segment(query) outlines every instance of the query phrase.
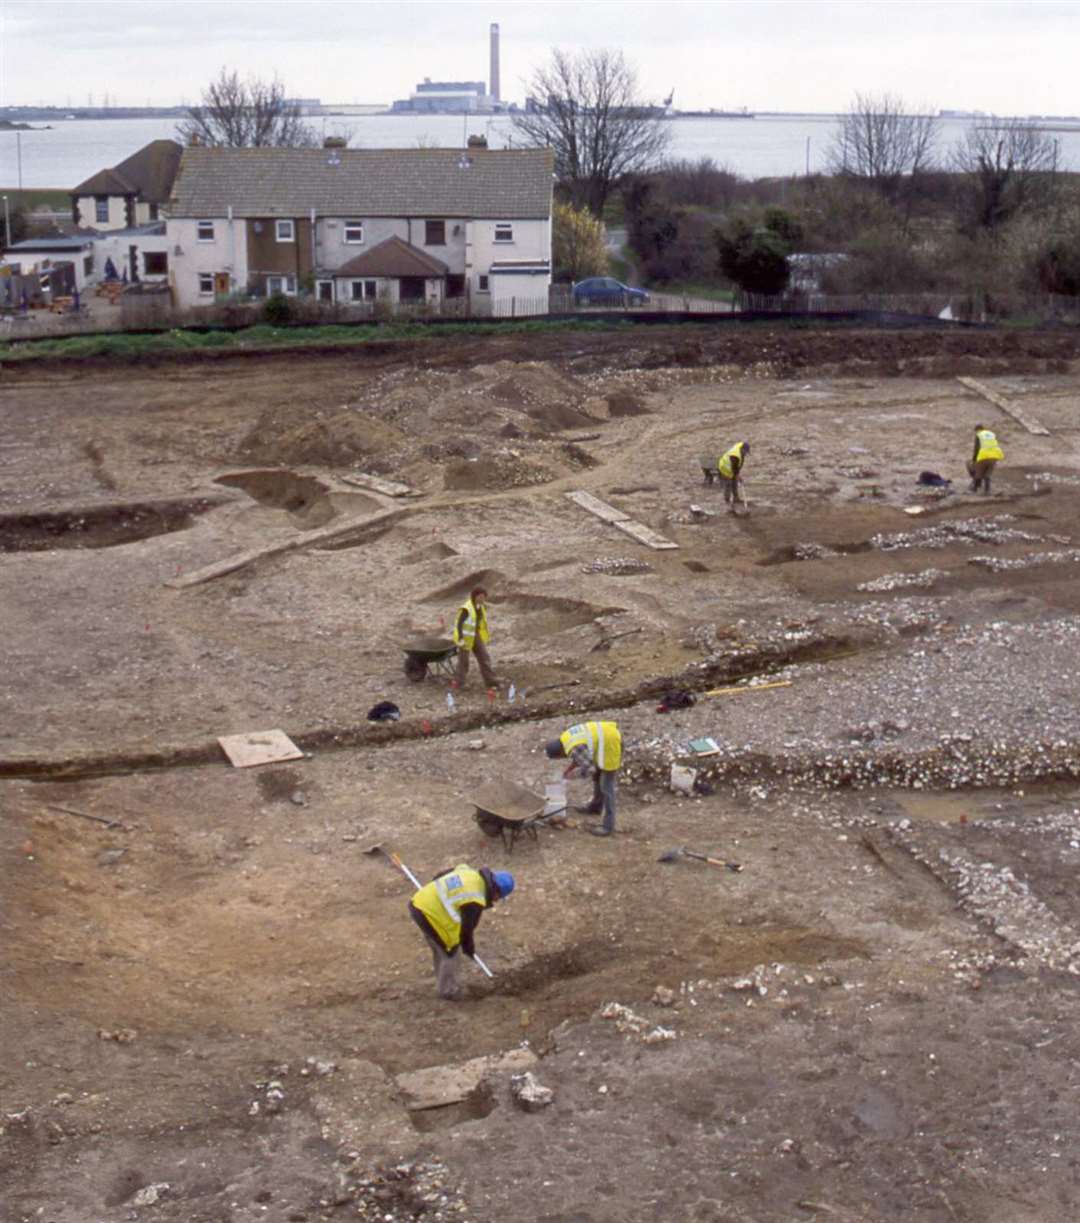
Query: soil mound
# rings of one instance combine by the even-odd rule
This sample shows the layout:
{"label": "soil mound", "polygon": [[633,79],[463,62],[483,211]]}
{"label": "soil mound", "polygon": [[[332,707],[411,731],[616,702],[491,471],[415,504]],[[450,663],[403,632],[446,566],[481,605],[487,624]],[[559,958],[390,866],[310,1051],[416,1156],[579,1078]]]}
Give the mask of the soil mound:
{"label": "soil mound", "polygon": [[487,491],[518,487],[524,487],[546,483],[554,478],[550,471],[517,455],[504,454],[449,464],[444,471],[444,488],[448,490],[477,491]]}
{"label": "soil mound", "polygon": [[612,418],[636,416],[646,414],[650,411],[639,398],[631,392],[623,391],[618,391],[607,396],[606,400],[609,414]]}
{"label": "soil mound", "polygon": [[263,414],[237,447],[237,457],[270,465],[318,465],[330,467],[351,466],[362,460],[384,455],[405,446],[408,437],[401,430],[366,411],[351,409],[307,419],[298,424],[295,413],[276,408]]}

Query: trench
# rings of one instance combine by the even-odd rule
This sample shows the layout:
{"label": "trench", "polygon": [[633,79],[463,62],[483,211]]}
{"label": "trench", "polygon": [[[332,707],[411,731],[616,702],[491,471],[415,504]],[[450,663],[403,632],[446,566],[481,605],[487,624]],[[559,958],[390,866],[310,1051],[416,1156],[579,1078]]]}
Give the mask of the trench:
{"label": "trench", "polygon": [[343,513],[355,514],[361,511],[381,508],[378,502],[362,493],[337,492],[316,477],[300,475],[288,469],[255,469],[227,474],[216,478],[215,483],[240,490],[261,506],[286,511],[293,525],[305,530],[311,530],[326,525]]}
{"label": "trench", "polygon": [[[574,691],[572,710],[562,698],[536,704],[462,710],[435,720],[418,718],[386,723],[362,723],[324,728],[290,736],[300,749],[309,753],[380,746],[522,722],[537,722],[568,715],[578,722],[587,714],[652,701],[675,689],[698,692],[752,678],[769,676],[787,665],[827,661],[885,647],[877,640],[827,636],[793,645],[768,647],[735,657],[696,664],[675,675],[657,676],[625,689]],[[27,757],[0,761],[0,778],[70,781],[112,775],[221,764],[223,759],[220,745],[215,741],[148,752],[105,752],[67,759]]]}
{"label": "trench", "polygon": [[198,516],[224,503],[226,497],[205,497],[112,503],[58,511],[44,511],[0,516],[0,552],[8,553],[68,549],[100,549],[132,543],[189,528]]}

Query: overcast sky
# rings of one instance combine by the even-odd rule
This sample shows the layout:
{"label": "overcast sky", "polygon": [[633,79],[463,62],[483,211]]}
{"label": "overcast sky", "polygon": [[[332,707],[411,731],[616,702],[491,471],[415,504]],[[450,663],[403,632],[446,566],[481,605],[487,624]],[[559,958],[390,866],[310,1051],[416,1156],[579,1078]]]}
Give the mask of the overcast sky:
{"label": "overcast sky", "polygon": [[505,0],[501,3],[339,0],[0,0],[0,104],[102,105],[172,104],[197,101],[206,82],[224,66],[265,78],[280,77],[290,95],[339,102],[386,103],[408,95],[417,80],[488,80],[488,24],[498,21],[502,32],[502,96],[521,102],[526,78],[554,47],[620,47],[637,69],[644,95],[656,101],[674,89],[676,107],[828,112],[846,109],[854,93],[895,92],[912,105],[1011,114],[1080,114],[1080,3],[1031,0],[884,0],[817,3],[813,0],[545,0]]}

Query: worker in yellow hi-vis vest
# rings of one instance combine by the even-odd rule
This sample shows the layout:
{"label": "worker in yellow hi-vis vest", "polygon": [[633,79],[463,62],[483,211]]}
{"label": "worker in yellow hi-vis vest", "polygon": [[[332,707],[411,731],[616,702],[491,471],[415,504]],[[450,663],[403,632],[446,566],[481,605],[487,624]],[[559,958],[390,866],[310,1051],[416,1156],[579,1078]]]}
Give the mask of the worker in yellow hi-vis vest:
{"label": "worker in yellow hi-vis vest", "polygon": [[968,472],[971,478],[971,492],[978,492],[981,485],[984,494],[989,494],[991,490],[991,476],[996,463],[1005,457],[995,433],[981,424],[976,424],[974,446],[972,458],[967,465]]}
{"label": "worker in yellow hi-vis vest", "polygon": [[737,513],[737,507],[741,502],[745,508],[746,504],[740,485],[740,477],[751,448],[749,442],[743,441],[735,444],[716,461],[717,472],[723,489],[724,499],[731,513]]}
{"label": "worker in yellow hi-vis vest", "polygon": [[572,725],[559,738],[548,741],[545,750],[550,759],[569,757],[571,763],[564,772],[564,776],[588,776],[591,771],[593,782],[593,800],[584,810],[587,814],[598,815],[603,814],[603,822],[587,824],[587,829],[593,835],[606,837],[614,834],[616,817],[616,779],[621,760],[621,736],[617,724],[609,721],[593,722]]}
{"label": "worker in yellow hi-vis vest", "polygon": [[460,864],[435,876],[433,880],[416,891],[409,904],[409,914],[423,934],[433,954],[433,963],[439,997],[452,1001],[460,1000],[461,995],[457,981],[458,949],[471,958],[475,956],[474,933],[485,910],[512,893],[516,884],[513,875],[505,871],[493,871],[484,866],[478,870],[466,864]]}
{"label": "worker in yellow hi-vis vest", "polygon": [[487,591],[482,587],[475,587],[459,609],[454,624],[453,639],[457,647],[457,670],[453,685],[458,688],[463,688],[466,682],[470,657],[474,655],[479,666],[484,684],[489,690],[498,686],[498,680],[493,669],[487,647],[490,637],[487,615]]}

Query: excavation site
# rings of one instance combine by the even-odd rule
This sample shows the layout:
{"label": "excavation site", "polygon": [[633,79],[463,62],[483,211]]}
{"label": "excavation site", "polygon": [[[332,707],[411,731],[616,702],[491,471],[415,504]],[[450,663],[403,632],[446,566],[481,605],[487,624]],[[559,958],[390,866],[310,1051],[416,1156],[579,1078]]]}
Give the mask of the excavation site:
{"label": "excavation site", "polygon": [[[0,575],[5,613],[0,728],[0,1223],[328,1223],[340,1220],[581,1223],[1074,1223],[1080,1215],[1080,891],[1080,340],[1068,331],[725,324],[435,337],[299,353],[27,360],[0,366]],[[457,953],[458,1000],[443,999],[409,900],[436,875],[463,865],[514,876],[474,929],[479,963]],[[613,836],[593,836],[592,787],[545,748],[573,726],[616,722],[622,738]],[[454,647],[461,612],[483,590],[493,683]],[[976,492],[969,471],[983,431],[1004,454]],[[719,459],[746,442],[735,495]]]}

